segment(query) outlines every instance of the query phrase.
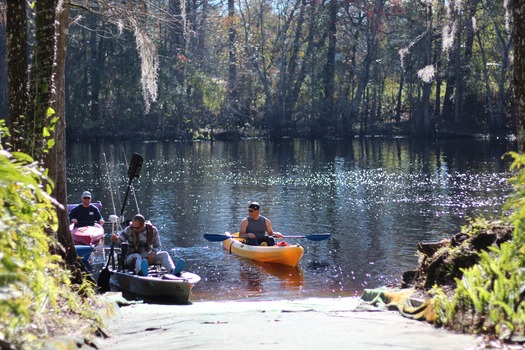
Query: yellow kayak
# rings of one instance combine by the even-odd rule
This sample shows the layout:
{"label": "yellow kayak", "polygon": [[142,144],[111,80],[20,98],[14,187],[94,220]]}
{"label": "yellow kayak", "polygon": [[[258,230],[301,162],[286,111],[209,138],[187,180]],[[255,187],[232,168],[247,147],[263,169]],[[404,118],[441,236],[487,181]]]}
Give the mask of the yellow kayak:
{"label": "yellow kayak", "polygon": [[[231,254],[233,254],[250,259],[262,262],[281,264],[295,267],[297,266],[304,253],[303,247],[297,244],[295,245],[277,246],[279,245],[271,246],[253,246],[245,244],[243,238],[229,238],[223,241],[223,247]],[[234,233],[233,237],[238,236],[238,233]]]}

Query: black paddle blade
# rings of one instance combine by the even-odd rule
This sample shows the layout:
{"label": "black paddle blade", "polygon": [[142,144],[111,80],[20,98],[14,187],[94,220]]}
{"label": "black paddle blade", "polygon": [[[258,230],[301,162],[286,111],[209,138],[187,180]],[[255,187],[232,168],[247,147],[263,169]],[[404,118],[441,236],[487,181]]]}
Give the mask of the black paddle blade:
{"label": "black paddle blade", "polygon": [[143,164],[143,157],[136,153],[134,153],[131,159],[130,164],[128,170],[128,177],[130,180],[134,178],[139,178]]}
{"label": "black paddle blade", "polygon": [[108,268],[104,268],[100,273],[97,282],[97,286],[98,290],[102,293],[109,292],[110,290],[110,278],[111,274]]}
{"label": "black paddle blade", "polygon": [[98,278],[97,283],[98,290],[102,293],[109,292],[110,290],[110,281],[111,273],[109,270],[109,265],[112,259],[114,263],[114,243],[112,242],[109,255],[108,258],[105,268],[101,271]]}

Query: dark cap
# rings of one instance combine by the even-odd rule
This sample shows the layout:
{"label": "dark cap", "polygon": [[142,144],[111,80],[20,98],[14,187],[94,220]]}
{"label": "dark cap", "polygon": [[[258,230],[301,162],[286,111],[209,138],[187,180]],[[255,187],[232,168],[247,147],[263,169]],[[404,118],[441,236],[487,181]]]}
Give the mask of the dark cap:
{"label": "dark cap", "polygon": [[252,202],[249,206],[249,208],[256,210],[259,210],[260,208],[260,207],[259,203],[255,202]]}

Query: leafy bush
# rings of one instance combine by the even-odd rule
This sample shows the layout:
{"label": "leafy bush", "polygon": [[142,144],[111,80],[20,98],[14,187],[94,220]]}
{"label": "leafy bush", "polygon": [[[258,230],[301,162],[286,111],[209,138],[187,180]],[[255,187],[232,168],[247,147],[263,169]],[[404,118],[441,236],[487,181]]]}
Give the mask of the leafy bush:
{"label": "leafy bush", "polygon": [[506,203],[505,209],[510,212],[510,220],[514,227],[513,239],[498,246],[492,246],[487,250],[479,253],[480,261],[477,265],[465,270],[462,278],[456,280],[457,287],[451,299],[439,288],[435,289],[435,302],[437,317],[436,323],[443,325],[454,330],[478,334],[493,334],[502,341],[525,342],[525,225],[525,156],[511,153],[514,160],[511,166],[511,170],[518,170],[517,175],[511,179],[515,188],[515,192]]}
{"label": "leafy bush", "polygon": [[[50,195],[51,184],[37,164],[27,155],[20,153],[9,153],[0,146],[0,348],[35,348],[40,346],[46,337],[52,336],[57,329],[71,322],[71,313],[97,319],[85,306],[87,299],[81,299],[80,294],[74,292],[76,288],[82,288],[85,294],[93,293],[93,287],[86,292],[84,286],[71,286],[69,271],[60,265],[64,262],[59,256],[50,254],[50,245],[56,245],[56,240],[53,234],[57,228],[57,217],[53,199]],[[0,124],[0,135],[6,130]]]}

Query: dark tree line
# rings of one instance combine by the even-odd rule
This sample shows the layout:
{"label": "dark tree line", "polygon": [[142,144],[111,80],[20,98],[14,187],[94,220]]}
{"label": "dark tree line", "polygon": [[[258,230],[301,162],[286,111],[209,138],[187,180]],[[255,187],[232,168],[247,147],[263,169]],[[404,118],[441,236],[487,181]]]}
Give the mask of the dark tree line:
{"label": "dark tree line", "polygon": [[[362,134],[400,134],[417,135],[478,133],[496,135],[515,133],[516,107],[511,81],[513,71],[512,4],[506,1],[486,0],[439,1],[361,0],[229,0],[225,2],[210,0],[132,0],[121,2],[85,0],[71,3],[70,21],[65,76],[65,114],[68,138],[120,137],[169,138],[191,138],[252,135],[275,137],[349,137]],[[0,88],[0,102],[5,100],[5,81]]]}

